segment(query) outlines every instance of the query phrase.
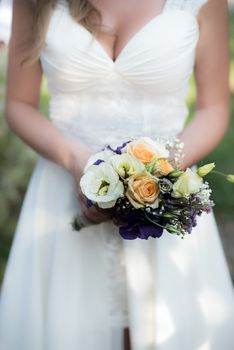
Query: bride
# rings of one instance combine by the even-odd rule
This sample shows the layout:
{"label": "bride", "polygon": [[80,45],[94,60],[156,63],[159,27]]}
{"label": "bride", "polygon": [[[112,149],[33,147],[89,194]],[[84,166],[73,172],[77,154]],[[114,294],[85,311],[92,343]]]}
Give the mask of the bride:
{"label": "bride", "polygon": [[[0,302],[0,349],[6,350],[234,350],[234,295],[231,280],[213,213],[203,214],[193,232],[183,240],[165,231],[161,239],[135,240],[123,240],[105,210],[87,209],[79,188],[79,181],[88,157],[108,143],[119,144],[130,137],[148,136],[152,137],[177,135],[185,144],[182,168],[190,167],[204,158],[220,141],[226,132],[230,113],[228,79],[229,69],[227,0],[129,0],[125,1],[103,0],[14,0],[13,27],[9,48],[8,85],[5,112],[5,118],[12,131],[37,152],[38,158],[23,202],[3,283]],[[197,89],[197,102],[192,121],[185,127],[188,110],[185,100],[191,73],[194,71]],[[50,97],[50,115],[48,120],[39,110],[40,86],[43,72],[47,78]],[[71,229],[71,219],[80,211],[94,224],[76,232]]]}

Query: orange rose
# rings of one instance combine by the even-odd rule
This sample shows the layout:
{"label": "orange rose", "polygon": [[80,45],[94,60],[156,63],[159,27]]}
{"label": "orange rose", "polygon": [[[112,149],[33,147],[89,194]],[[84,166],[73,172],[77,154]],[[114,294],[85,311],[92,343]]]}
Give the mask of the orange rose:
{"label": "orange rose", "polygon": [[129,144],[128,151],[129,155],[133,156],[135,158],[145,164],[150,163],[155,157],[155,152],[147,145],[143,143],[136,143],[138,144],[131,143],[133,144]]}
{"label": "orange rose", "polygon": [[157,182],[155,178],[148,173],[147,173],[139,175],[131,176],[128,181],[128,187],[126,193],[127,198],[128,198],[132,205],[136,208],[141,208],[145,206],[145,205],[149,205],[153,207],[158,207],[158,196],[160,192],[160,190]]}
{"label": "orange rose", "polygon": [[127,144],[127,153],[131,156],[142,162],[144,164],[148,164],[154,160],[154,159],[163,158],[167,158],[169,154],[168,150],[162,145],[158,143],[147,137],[142,137],[138,139]]}
{"label": "orange rose", "polygon": [[164,158],[160,158],[159,160],[158,158],[155,169],[158,176],[162,176],[162,175],[166,176],[167,175],[174,170],[174,169],[170,163]]}

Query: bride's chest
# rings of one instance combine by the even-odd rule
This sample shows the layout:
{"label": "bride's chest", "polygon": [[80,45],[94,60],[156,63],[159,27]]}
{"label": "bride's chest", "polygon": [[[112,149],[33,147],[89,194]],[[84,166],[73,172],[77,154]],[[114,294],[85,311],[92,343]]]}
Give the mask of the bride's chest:
{"label": "bride's chest", "polygon": [[196,17],[188,11],[175,9],[156,16],[134,34],[120,52],[114,62],[101,44],[82,26],[73,20],[67,7],[59,5],[54,11],[48,28],[45,45],[41,53],[41,58],[43,69],[52,87],[59,86],[60,89],[70,90],[86,88],[91,85],[100,84],[104,80],[123,80],[130,84],[147,89],[163,92],[178,90],[189,78],[193,70],[197,43],[199,36],[199,27]]}

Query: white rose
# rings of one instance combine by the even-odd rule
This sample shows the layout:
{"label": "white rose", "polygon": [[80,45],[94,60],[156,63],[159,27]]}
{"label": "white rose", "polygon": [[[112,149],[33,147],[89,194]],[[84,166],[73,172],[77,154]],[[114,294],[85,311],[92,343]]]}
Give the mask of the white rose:
{"label": "white rose", "polygon": [[84,169],[84,172],[86,172],[90,166],[91,166],[98,160],[102,160],[106,162],[108,162],[109,158],[113,156],[115,153],[112,151],[107,149],[90,156]]}
{"label": "white rose", "polygon": [[127,154],[123,154],[119,155],[116,155],[112,156],[109,160],[110,163],[118,174],[123,178],[126,178],[130,176],[140,174],[144,172],[145,168],[144,164]]}
{"label": "white rose", "polygon": [[117,199],[122,196],[124,192],[124,188],[123,184],[120,180],[118,175],[110,164],[103,162],[98,165],[91,165],[88,169],[86,173],[81,177],[80,183],[81,189],[85,196],[92,201],[97,203],[100,208],[110,208],[114,207]]}
{"label": "white rose", "polygon": [[188,195],[193,194],[199,192],[202,187],[203,183],[203,180],[199,175],[188,168],[178,179],[173,185],[173,191],[172,195],[177,198],[184,197]]}

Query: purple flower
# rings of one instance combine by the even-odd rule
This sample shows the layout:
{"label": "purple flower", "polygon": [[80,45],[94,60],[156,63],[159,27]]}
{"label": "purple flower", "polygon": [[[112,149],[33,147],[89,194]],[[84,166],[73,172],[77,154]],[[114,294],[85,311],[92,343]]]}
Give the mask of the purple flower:
{"label": "purple flower", "polygon": [[138,238],[143,239],[147,239],[150,237],[158,238],[163,234],[163,229],[155,224],[150,223],[148,219],[145,216],[144,211],[140,210],[133,209],[133,210],[125,208],[126,209],[120,209],[119,207],[119,211],[115,213],[115,217],[117,220],[119,228],[119,232],[123,239],[134,239]]}
{"label": "purple flower", "polygon": [[122,149],[130,142],[131,142],[130,140],[125,142],[120,146],[119,146],[115,149],[114,149],[109,145],[108,144],[106,148],[112,151],[117,154],[121,154],[122,153]]}
{"label": "purple flower", "polygon": [[102,163],[103,162],[105,161],[101,159],[96,160],[93,164],[94,165],[98,165]]}
{"label": "purple flower", "polygon": [[147,240],[149,237],[158,238],[162,235],[163,231],[163,229],[162,228],[155,225],[146,224],[142,224],[137,222],[134,224],[127,224],[119,228],[119,232],[122,237],[122,238],[130,240],[138,238]]}
{"label": "purple flower", "polygon": [[91,208],[93,205],[93,203],[90,199],[86,198],[86,204],[87,208]]}

